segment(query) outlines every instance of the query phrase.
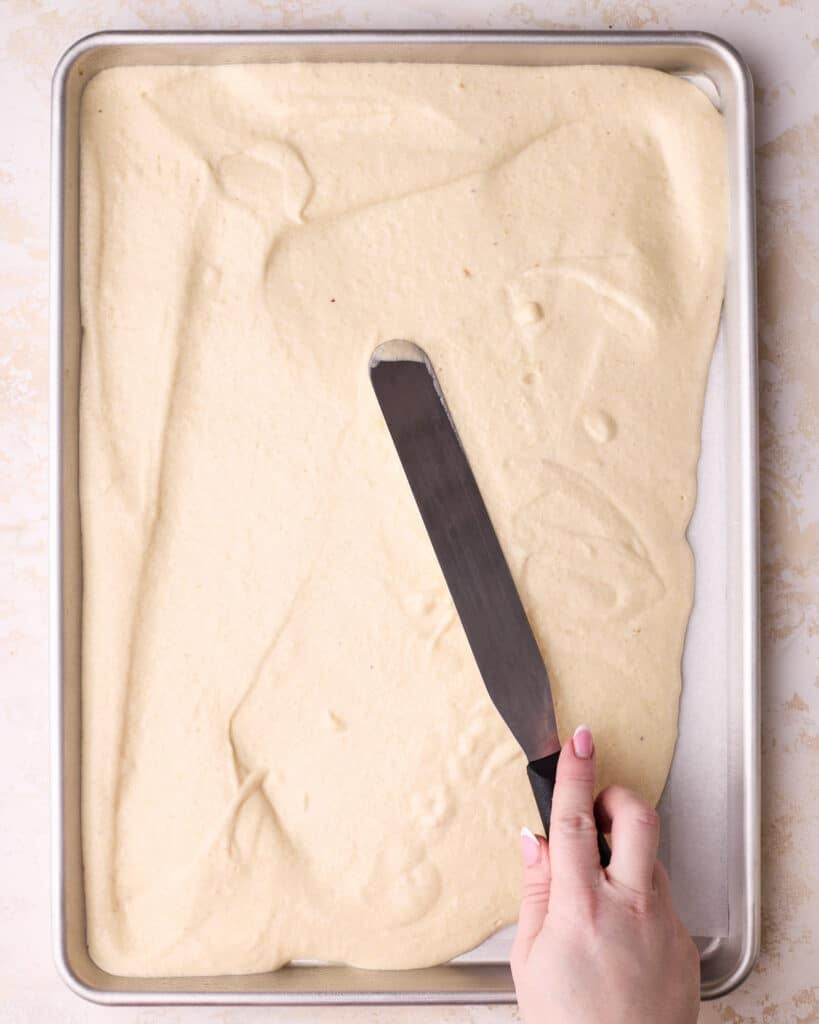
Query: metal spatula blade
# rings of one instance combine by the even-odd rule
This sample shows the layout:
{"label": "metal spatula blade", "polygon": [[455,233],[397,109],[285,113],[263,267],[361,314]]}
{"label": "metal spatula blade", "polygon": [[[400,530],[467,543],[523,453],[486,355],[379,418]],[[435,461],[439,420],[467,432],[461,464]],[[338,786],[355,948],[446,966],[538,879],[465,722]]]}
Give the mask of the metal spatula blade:
{"label": "metal spatula blade", "polygon": [[405,341],[389,341],[376,348],[369,363],[372,384],[479,669],[490,696],[531,762],[560,750],[548,673],[515,585],[431,364],[422,348]]}

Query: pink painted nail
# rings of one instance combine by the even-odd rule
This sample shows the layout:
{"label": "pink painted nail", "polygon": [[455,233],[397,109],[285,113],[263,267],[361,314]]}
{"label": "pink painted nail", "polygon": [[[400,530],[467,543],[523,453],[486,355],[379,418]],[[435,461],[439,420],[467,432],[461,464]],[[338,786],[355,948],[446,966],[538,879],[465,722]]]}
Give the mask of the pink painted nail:
{"label": "pink painted nail", "polygon": [[578,726],[573,735],[573,745],[575,754],[578,758],[587,759],[591,757],[594,751],[594,745],[591,731],[588,725],[582,724]]}
{"label": "pink painted nail", "polygon": [[540,845],[538,840],[531,830],[524,826],[521,830],[521,846],[523,859],[526,866],[531,867],[535,865],[540,859]]}

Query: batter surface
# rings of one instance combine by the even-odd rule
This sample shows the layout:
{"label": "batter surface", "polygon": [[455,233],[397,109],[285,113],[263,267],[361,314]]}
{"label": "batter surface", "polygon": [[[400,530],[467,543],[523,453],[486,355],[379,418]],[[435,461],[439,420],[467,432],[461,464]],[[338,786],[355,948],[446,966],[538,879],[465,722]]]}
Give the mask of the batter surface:
{"label": "batter surface", "polygon": [[644,69],[377,65],[276,65],[202,68],[119,68],[95,76],[82,98],[82,283],[81,488],[84,564],[83,835],[90,952],[102,968],[127,975],[253,973],[305,956],[383,969],[439,963],[477,944],[516,915],[519,878],[517,831],[539,825],[520,753],[484,690],[370,386],[366,365],[373,347],[392,337],[410,338],[430,353],[551,673],[561,729],[591,723],[599,751],[601,785],[617,778],[656,802],[665,781],[675,740],[683,640],[692,600],[694,565],[684,534],[693,509],[704,389],[721,303],[727,222],[722,118],[694,85]]}

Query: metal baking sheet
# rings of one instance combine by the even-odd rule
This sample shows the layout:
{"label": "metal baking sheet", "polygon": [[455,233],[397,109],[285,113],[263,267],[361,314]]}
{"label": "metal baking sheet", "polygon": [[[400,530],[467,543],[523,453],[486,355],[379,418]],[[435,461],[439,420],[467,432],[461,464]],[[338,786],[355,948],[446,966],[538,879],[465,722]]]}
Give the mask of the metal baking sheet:
{"label": "metal baking sheet", "polygon": [[[78,484],[79,361],[81,341],[79,288],[79,104],[83,88],[98,71],[120,65],[203,65],[305,61],[385,61],[544,65],[612,64],[645,66],[688,77],[707,92],[725,117],[729,158],[730,228],[728,264],[720,334],[708,383],[697,507],[689,534],[697,564],[695,605],[686,640],[680,738],[661,812],[672,843],[664,851],[675,883],[696,870],[703,843],[696,826],[722,837],[716,865],[719,895],[703,885],[700,903],[718,903],[716,925],[696,937],[701,953],[703,999],[721,996],[742,982],[755,962],[759,940],[759,810],[758,501],[752,85],[743,59],[723,40],[700,33],[254,32],[178,33],[115,32],[92,35],[71,46],[55,69],[52,103],[52,195],[50,365],[50,649],[53,805],[53,932],[55,959],[62,978],[78,995],[107,1004],[513,1003],[514,992],[507,960],[510,929],[450,964],[414,971],[373,972],[332,965],[292,965],[274,972],[241,976],[147,979],[114,976],[97,968],[87,953],[80,828],[81,548]],[[710,786],[724,803],[724,820],[686,819],[685,790]],[[698,906],[682,906],[682,915],[697,920]],[[687,889],[690,904],[697,904],[697,890]]]}

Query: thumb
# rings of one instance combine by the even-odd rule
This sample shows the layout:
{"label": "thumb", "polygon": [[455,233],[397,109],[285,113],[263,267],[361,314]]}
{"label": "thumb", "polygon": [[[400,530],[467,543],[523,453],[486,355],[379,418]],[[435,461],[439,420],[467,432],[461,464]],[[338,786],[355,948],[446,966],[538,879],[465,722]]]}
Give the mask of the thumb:
{"label": "thumb", "polygon": [[531,947],[541,930],[548,910],[550,882],[551,877],[548,844],[546,838],[535,836],[529,829],[524,827],[521,832],[521,850],[524,864],[522,896],[517,929],[512,952],[513,969],[516,962],[521,965],[528,957]]}

